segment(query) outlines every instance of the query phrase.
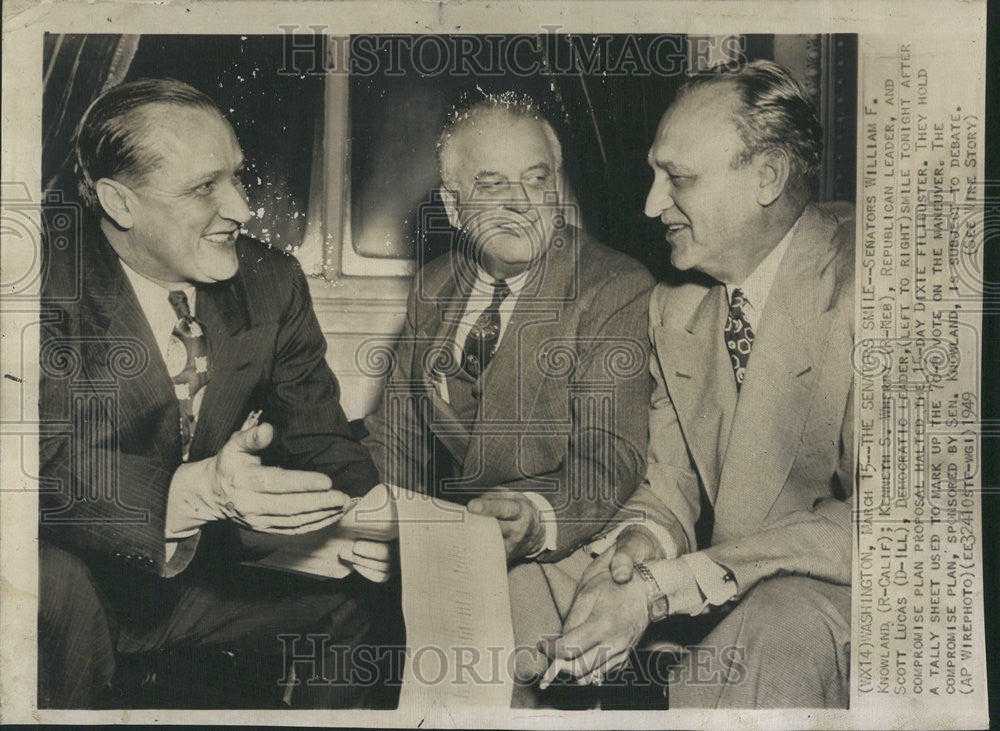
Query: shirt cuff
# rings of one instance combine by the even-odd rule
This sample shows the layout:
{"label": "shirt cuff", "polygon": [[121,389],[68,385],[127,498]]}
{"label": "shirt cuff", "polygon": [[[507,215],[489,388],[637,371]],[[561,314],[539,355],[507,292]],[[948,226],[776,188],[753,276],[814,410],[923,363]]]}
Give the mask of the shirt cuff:
{"label": "shirt cuff", "polygon": [[688,615],[696,615],[703,612],[705,603],[699,588],[697,580],[688,563],[680,559],[670,559],[647,563],[648,568],[653,575],[662,591],[666,594],[671,615],[683,614]]}
{"label": "shirt cuff", "polygon": [[737,586],[732,573],[712,560],[705,552],[694,552],[681,557],[686,563],[690,569],[704,598],[701,606],[695,614],[700,614],[707,610],[709,606],[719,606],[735,598],[737,594]]}
{"label": "shirt cuff", "polygon": [[200,527],[193,527],[183,530],[171,530],[170,526],[176,525],[179,512],[182,508],[182,501],[179,495],[182,489],[181,480],[190,480],[193,476],[188,472],[182,473],[178,471],[174,474],[168,493],[164,531],[165,546],[164,561],[165,566],[164,575],[169,578],[181,572],[188,564],[193,556],[200,541],[201,531]]}
{"label": "shirt cuff", "polygon": [[545,538],[542,547],[526,556],[528,560],[536,557],[545,551],[554,551],[557,547],[557,525],[555,513],[549,501],[543,496],[534,492],[523,492],[522,495],[532,501],[538,510]]}

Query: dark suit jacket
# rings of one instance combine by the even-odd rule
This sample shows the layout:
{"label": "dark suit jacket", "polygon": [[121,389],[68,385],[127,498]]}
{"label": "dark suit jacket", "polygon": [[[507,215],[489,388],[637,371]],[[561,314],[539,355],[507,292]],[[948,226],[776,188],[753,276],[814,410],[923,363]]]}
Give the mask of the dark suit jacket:
{"label": "dark suit jacket", "polygon": [[[43,291],[44,322],[41,342],[40,469],[44,487],[40,499],[40,536],[78,555],[170,577],[185,569],[195,552],[199,537],[182,542],[169,564],[165,561],[164,528],[169,483],[181,460],[178,402],[153,334],[115,252],[94,225],[80,249],[47,250],[47,278]],[[339,403],[339,385],[324,359],[326,344],[313,311],[307,282],[295,259],[243,236],[236,242],[240,270],[230,281],[198,287],[196,311],[208,334],[213,375],[205,391],[190,452],[191,462],[213,456],[253,409],[264,409],[264,419],[276,427],[275,441],[263,456],[265,463],[323,472],[332,477],[334,488],[359,496],[378,481],[366,449],[349,437],[348,425]],[[236,530],[216,523],[210,532],[232,533]]]}
{"label": "dark suit jacket", "polygon": [[[454,329],[464,311],[471,283],[469,263],[458,254],[447,254],[427,264],[417,275],[410,295],[403,333],[394,351],[393,365],[379,409],[367,419],[369,448],[384,481],[460,501],[491,487],[537,492],[550,500],[557,518],[558,550],[544,552],[537,560],[554,561],[566,556],[600,530],[635,489],[644,471],[647,434],[644,412],[650,390],[645,339],[648,295],[654,281],[642,265],[571,228],[555,239],[546,256],[534,267],[514,309],[497,352],[479,382],[479,410],[474,418],[463,421],[436,392],[431,372],[438,355],[451,355]],[[434,442],[442,444],[457,467],[450,476],[440,474],[441,454]]]}
{"label": "dark suit jacket", "polygon": [[[687,284],[657,287],[650,301],[650,335],[655,349],[651,369],[656,382],[649,412],[650,433],[647,478],[629,503],[673,533],[682,553],[700,549],[734,574],[740,595],[766,576],[794,573],[842,584],[850,583],[854,466],[852,352],[854,341],[854,211],[845,204],[808,205],[780,265],[762,315],[739,399],[723,334],[728,308],[724,285]],[[695,524],[702,514],[703,497],[712,507],[711,539],[697,546]]]}

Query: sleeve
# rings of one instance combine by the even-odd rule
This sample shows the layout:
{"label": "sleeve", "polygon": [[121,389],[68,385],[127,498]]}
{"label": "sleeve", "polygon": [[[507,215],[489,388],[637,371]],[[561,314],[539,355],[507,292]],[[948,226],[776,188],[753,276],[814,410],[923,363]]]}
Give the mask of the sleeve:
{"label": "sleeve", "polygon": [[691,614],[697,614],[706,611],[709,606],[718,606],[732,600],[737,594],[735,580],[732,574],[709,558],[704,552],[685,553],[681,558],[687,565],[694,577],[704,601],[696,610],[687,612]]}
{"label": "sleeve", "polygon": [[423,487],[428,457],[418,406],[410,382],[414,377],[413,368],[416,334],[418,280],[415,279],[409,295],[405,320],[402,332],[391,355],[379,354],[377,361],[387,363],[388,372],[380,403],[376,410],[365,418],[366,435],[362,442],[370,453],[382,482],[418,490]]}
{"label": "sleeve", "polygon": [[679,556],[696,549],[695,525],[700,514],[700,486],[694,466],[691,461],[677,415],[665,384],[665,380],[657,357],[654,330],[661,325],[664,288],[662,284],[654,290],[649,307],[649,338],[651,354],[649,367],[654,387],[647,408],[649,441],[647,446],[645,478],[631,498],[609,524],[614,532],[624,528],[625,524],[637,522],[647,527],[659,540],[669,556],[671,546]]}
{"label": "sleeve", "polygon": [[[609,377],[614,381],[613,423],[609,423],[599,410],[588,407],[584,400],[573,399],[570,411],[572,421],[566,457],[558,471],[542,476],[556,481],[559,489],[548,498],[557,517],[557,549],[544,551],[534,559],[543,562],[557,561],[591,540],[623,505],[636,489],[645,468],[645,453],[648,437],[646,420],[633,418],[648,403],[650,383],[646,368],[618,367],[619,357],[631,350],[642,363],[647,358],[645,327],[649,295],[653,280],[645,270],[636,268],[621,273],[604,281],[584,308],[578,330],[577,366],[573,378],[576,383],[607,382]],[[501,486],[513,490],[526,490],[535,483],[531,480],[515,480]]]}
{"label": "sleeve", "polygon": [[327,345],[313,309],[307,281],[300,268],[295,267],[289,304],[279,326],[273,367],[265,395],[264,418],[276,426],[275,440],[266,452],[271,463],[285,468],[323,472],[331,477],[334,488],[353,496],[363,496],[379,479],[367,449],[352,437],[348,422],[341,406],[339,385],[325,359]]}
{"label": "sleeve", "polygon": [[124,452],[117,447],[114,427],[103,408],[89,408],[86,420],[74,421],[71,402],[83,400],[93,405],[108,394],[70,388],[72,378],[53,361],[64,357],[81,362],[86,355],[79,339],[72,338],[66,329],[67,313],[62,312],[43,324],[41,332],[39,473],[42,487],[39,496],[39,531],[42,538],[73,552],[112,558],[123,567],[170,578],[183,571],[194,554],[200,533],[181,542],[169,560],[166,554],[165,526],[169,488],[174,473],[158,458]]}
{"label": "sleeve", "polygon": [[704,552],[715,562],[729,570],[735,578],[738,595],[742,595],[760,580],[777,574],[795,574],[809,576],[837,584],[848,585],[851,581],[852,551],[852,519],[854,507],[854,476],[853,381],[849,391],[841,429],[837,469],[832,476],[834,494],[846,494],[846,500],[828,497],[817,500],[810,509],[792,512],[771,523],[762,531],[710,547]]}

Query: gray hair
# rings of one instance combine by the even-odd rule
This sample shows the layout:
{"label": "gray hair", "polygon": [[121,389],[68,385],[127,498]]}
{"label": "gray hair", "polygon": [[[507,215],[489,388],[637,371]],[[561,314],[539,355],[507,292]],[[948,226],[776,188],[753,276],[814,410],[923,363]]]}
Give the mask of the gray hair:
{"label": "gray hair", "polygon": [[557,136],[551,124],[540,111],[538,105],[531,97],[510,92],[499,94],[485,94],[483,98],[470,105],[457,107],[451,112],[438,137],[436,147],[439,169],[442,181],[445,187],[453,189],[457,187],[457,170],[460,163],[453,148],[453,141],[468,125],[491,119],[503,118],[516,120],[525,119],[533,120],[540,125],[548,141],[555,163],[555,173],[562,169],[562,150]]}
{"label": "gray hair", "polygon": [[718,84],[730,84],[736,89],[740,105],[734,110],[733,121],[746,147],[733,162],[735,166],[744,164],[761,152],[775,148],[783,150],[792,162],[793,172],[811,185],[819,175],[822,151],[822,128],[814,105],[801,86],[786,69],[772,61],[758,60],[753,62],[718,66],[705,73],[690,76],[678,91],[678,98],[695,89]]}

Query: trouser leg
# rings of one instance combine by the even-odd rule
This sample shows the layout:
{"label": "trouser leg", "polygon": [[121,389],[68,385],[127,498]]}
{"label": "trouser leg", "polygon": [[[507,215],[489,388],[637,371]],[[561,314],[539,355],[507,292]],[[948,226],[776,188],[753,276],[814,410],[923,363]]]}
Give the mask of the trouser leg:
{"label": "trouser leg", "polygon": [[378,680],[358,671],[357,662],[370,628],[370,612],[363,611],[358,595],[364,589],[356,575],[343,580],[324,581],[241,566],[224,576],[203,578],[184,586],[168,618],[152,627],[123,626],[118,647],[121,652],[140,652],[162,648],[178,649],[217,646],[262,658],[271,673],[267,683],[277,698],[285,695],[285,685],[294,678],[295,686],[291,694],[295,706],[318,707],[350,707],[358,704],[367,686]]}
{"label": "trouser leg", "polygon": [[765,580],[752,589],[724,620],[697,646],[692,647],[682,664],[672,673],[669,693],[670,707],[737,708],[847,707],[849,699],[850,588],[800,576],[790,576]]}
{"label": "trouser leg", "polygon": [[562,624],[570,609],[577,585],[591,559],[586,549],[580,549],[561,561],[554,563],[527,562],[514,567],[508,574],[508,579],[516,654],[515,661],[515,684],[512,707],[542,707],[577,703],[576,698],[565,698],[566,692],[556,689],[546,692],[538,691],[537,680],[548,666],[548,659],[536,647],[540,639],[558,637],[562,631]]}
{"label": "trouser leg", "polygon": [[74,555],[41,541],[39,557],[38,665],[38,708],[89,708],[94,706],[99,694],[108,687],[115,671],[115,660],[109,610],[103,597],[86,564]]}

